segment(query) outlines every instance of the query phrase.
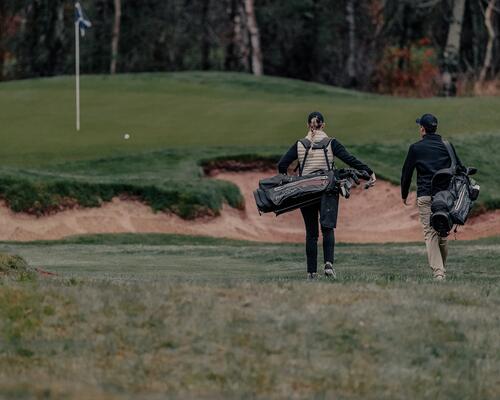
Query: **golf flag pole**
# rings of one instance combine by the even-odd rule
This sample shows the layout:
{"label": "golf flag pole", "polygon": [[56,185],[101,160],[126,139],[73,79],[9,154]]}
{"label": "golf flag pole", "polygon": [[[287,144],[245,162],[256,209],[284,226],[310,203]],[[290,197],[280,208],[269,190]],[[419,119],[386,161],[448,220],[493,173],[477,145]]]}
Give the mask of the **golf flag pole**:
{"label": "golf flag pole", "polygon": [[86,17],[81,6],[80,2],[76,2],[75,5],[75,69],[76,91],[76,130],[79,131],[80,129],[80,36],[83,37],[85,36],[85,30],[91,27],[92,25],[90,21]]}
{"label": "golf flag pole", "polygon": [[80,43],[79,37],[80,33],[79,32],[79,24],[78,20],[75,24],[75,62],[76,94],[76,130],[79,131],[80,129],[80,56],[79,41]]}

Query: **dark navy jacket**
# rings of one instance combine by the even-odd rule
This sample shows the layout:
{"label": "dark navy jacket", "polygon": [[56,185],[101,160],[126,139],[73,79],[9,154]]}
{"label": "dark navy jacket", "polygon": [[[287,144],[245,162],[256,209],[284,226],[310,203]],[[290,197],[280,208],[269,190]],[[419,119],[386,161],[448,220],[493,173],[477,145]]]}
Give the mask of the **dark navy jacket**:
{"label": "dark navy jacket", "polygon": [[[403,199],[407,199],[414,170],[417,169],[417,197],[426,196],[431,196],[431,184],[432,178],[437,171],[451,166],[451,159],[440,135],[436,134],[426,134],[422,140],[411,145],[402,170],[401,181],[401,194]],[[460,160],[457,155],[457,164],[462,167]]]}

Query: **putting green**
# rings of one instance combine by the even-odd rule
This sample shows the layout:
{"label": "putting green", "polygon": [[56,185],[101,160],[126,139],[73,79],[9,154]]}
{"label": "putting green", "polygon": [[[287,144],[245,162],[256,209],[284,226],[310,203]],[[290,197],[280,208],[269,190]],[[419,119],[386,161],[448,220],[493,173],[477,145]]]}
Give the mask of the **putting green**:
{"label": "putting green", "polygon": [[[367,94],[311,83],[280,78],[267,77],[257,78],[246,74],[189,72],[185,73],[120,75],[116,76],[82,76],[82,131],[75,132],[74,82],[71,76],[0,83],[0,118],[2,125],[0,136],[0,164],[7,165],[41,164],[72,159],[90,158],[177,146],[286,146],[304,133],[304,117],[312,110],[320,110],[326,115],[328,132],[348,144],[379,143],[408,143],[417,139],[414,117],[426,112],[433,112],[439,117],[443,132],[448,136],[500,132],[500,97],[441,99],[407,99]],[[127,134],[131,136],[127,141],[123,136]]]}

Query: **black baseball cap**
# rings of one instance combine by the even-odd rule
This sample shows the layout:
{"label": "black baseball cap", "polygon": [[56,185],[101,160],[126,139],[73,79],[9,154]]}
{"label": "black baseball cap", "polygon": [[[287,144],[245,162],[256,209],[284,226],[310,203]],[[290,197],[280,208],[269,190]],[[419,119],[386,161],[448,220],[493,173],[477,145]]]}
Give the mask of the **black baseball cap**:
{"label": "black baseball cap", "polygon": [[438,122],[437,118],[434,115],[427,113],[416,119],[417,124],[423,126],[427,133],[428,132],[434,132],[437,130]]}
{"label": "black baseball cap", "polygon": [[324,119],[323,115],[319,112],[315,111],[315,112],[310,113],[308,117],[308,123],[312,123],[311,122],[313,118],[317,118],[321,123],[324,123]]}

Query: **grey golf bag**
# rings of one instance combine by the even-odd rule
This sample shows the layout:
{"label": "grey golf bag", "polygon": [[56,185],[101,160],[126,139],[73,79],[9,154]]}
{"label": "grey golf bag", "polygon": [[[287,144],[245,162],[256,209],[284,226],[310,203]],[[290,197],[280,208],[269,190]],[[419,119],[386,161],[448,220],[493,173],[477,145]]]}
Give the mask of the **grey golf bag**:
{"label": "grey golf bag", "polygon": [[277,215],[310,205],[321,202],[323,195],[331,193],[339,194],[347,198],[350,196],[350,190],[354,184],[358,184],[360,179],[369,180],[370,176],[365,172],[352,169],[337,169],[339,170],[322,171],[302,176],[277,175],[260,181],[258,189],[254,191],[254,196],[259,213],[264,213],[273,212]]}
{"label": "grey golf bag", "polygon": [[431,185],[432,191],[431,217],[430,224],[437,231],[440,236],[444,237],[448,236],[454,225],[463,225],[465,224],[472,209],[474,201],[479,197],[480,186],[470,177],[478,171],[474,168],[463,168],[457,165],[457,160],[454,150],[449,142],[443,141],[450,156],[451,160],[451,164],[450,168],[440,170],[433,176]]}

